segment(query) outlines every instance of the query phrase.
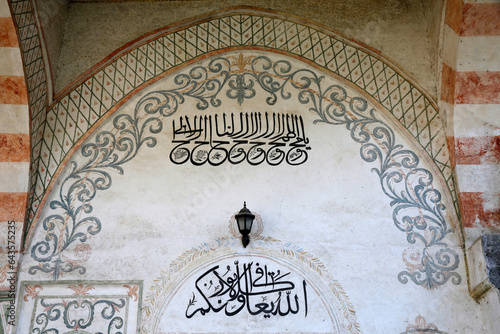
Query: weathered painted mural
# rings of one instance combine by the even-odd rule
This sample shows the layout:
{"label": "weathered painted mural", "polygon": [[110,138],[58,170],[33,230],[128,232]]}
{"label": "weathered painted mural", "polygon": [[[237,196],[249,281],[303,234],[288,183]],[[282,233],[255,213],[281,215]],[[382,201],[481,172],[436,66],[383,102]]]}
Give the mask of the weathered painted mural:
{"label": "weathered painted mural", "polygon": [[417,140],[434,162],[451,195],[452,202],[448,206],[458,207],[443,125],[435,107],[424,93],[381,57],[371,54],[370,50],[318,29],[275,15],[257,15],[251,10],[237,9],[218,17],[195,22],[188,28],[170,29],[154,34],[134,43],[135,47],[108,61],[96,72],[54,104],[47,113],[44,137],[39,153],[40,163],[33,176],[36,181],[30,194],[27,236],[29,241],[33,227],[31,223],[37,216],[38,208],[46,202],[47,189],[52,189],[52,180],[61,164],[67,163],[68,155],[75,151],[74,145],[85,138],[87,131],[100,122],[146,83],[151,80],[157,80],[177,67],[192,62],[198,57],[203,57],[232,48],[246,48],[267,49],[295,56],[326,70],[353,84],[366,92],[370,98],[382,104]]}
{"label": "weathered painted mural", "polygon": [[[179,118],[177,124],[172,120],[172,148],[169,157],[172,163],[181,164],[187,161],[198,167],[207,163],[215,167],[227,163],[235,164],[245,161],[252,166],[265,162],[273,167],[283,162],[293,166],[306,162],[312,144],[305,134],[302,116],[273,112],[269,122],[269,107],[276,108],[278,99],[302,104],[314,117],[312,124],[344,125],[348,129],[353,140],[361,145],[361,158],[367,162],[377,162],[380,167],[375,169],[384,191],[392,201],[394,222],[399,229],[408,233],[409,243],[423,242],[424,248],[421,263],[410,271],[401,272],[400,281],[406,282],[410,279],[429,288],[445,283],[451,276],[457,284],[461,280],[454,271],[458,265],[458,254],[444,247],[443,240],[451,230],[446,221],[440,192],[433,188],[433,175],[427,170],[420,167],[417,155],[396,142],[394,131],[375,114],[375,109],[369,107],[367,100],[349,94],[342,85],[327,83],[323,76],[310,69],[294,68],[288,60],[273,60],[266,56],[240,54],[216,58],[173,77],[173,82],[164,85],[172,88],[153,91],[143,96],[135,105],[133,115],[124,114],[113,117],[113,128],[96,134],[95,141],[82,146],[81,154],[89,159],[80,165],[76,162],[71,163],[71,172],[62,183],[58,201],[51,201],[51,209],[60,209],[61,213],[51,215],[43,220],[43,227],[49,237],[33,246],[31,256],[42,264],[29,269],[33,274],[38,270],[51,274],[57,280],[61,273],[85,269],[70,261],[60,259],[62,251],[100,232],[102,223],[95,217],[81,217],[82,213],[92,213],[90,203],[99,191],[111,187],[111,170],[123,171],[122,165],[135,158],[141,148],[157,146],[155,135],[164,130],[163,119],[189,108],[190,101],[198,111],[214,109],[213,114],[184,115]],[[224,98],[241,111],[226,121],[225,113],[215,113],[223,107]],[[255,95],[265,98],[264,112],[246,110],[246,99],[255,109]],[[419,231],[427,228],[432,223],[433,234],[428,240]],[[265,120],[262,125],[262,112]]]}
{"label": "weathered painted mural", "polygon": [[[0,287],[7,291],[7,277],[19,264],[15,328],[8,324],[10,301],[1,302],[0,332],[35,333],[285,333],[493,333],[488,313],[469,296],[470,278],[463,249],[465,240],[459,219],[459,203],[442,118],[430,96],[395,66],[375,52],[315,25],[284,15],[243,7],[162,29],[130,43],[92,69],[87,76],[53,103],[47,106],[48,74],[36,25],[36,9],[29,0],[11,0],[12,14],[19,30],[25,64],[31,115],[31,176],[25,229],[12,220],[16,251],[24,241],[25,254],[0,268]],[[256,215],[248,247],[243,248],[234,217],[244,200]],[[485,286],[481,272],[472,279]]]}
{"label": "weathered painted mural", "polygon": [[[465,292],[463,258],[441,194],[448,190],[436,181],[431,164],[422,158],[421,147],[380,104],[325,72],[294,58],[258,50],[234,50],[202,59],[162,78],[132,96],[85,140],[61,173],[41,216],[42,220],[21,271],[21,280],[93,280],[130,279],[144,281],[145,297],[140,324],[143,333],[201,332],[231,332],[232,314],[246,324],[245,332],[261,332],[259,322],[267,321],[274,332],[352,333],[400,330],[409,314],[394,310],[419,306],[419,313],[434,313],[442,301]],[[232,216],[245,199],[259,215],[249,248],[242,248]],[[407,296],[397,305],[385,305],[382,295],[396,291]],[[284,283],[283,291],[270,288],[269,295],[256,297],[249,292]],[[380,312],[392,312],[399,323],[382,324]],[[374,252],[387,262],[367,263]],[[456,322],[439,320],[449,329],[458,328]],[[206,329],[205,315],[214,321],[214,327]],[[468,303],[449,305],[455,313]],[[308,320],[319,323],[317,328],[310,328]]]}
{"label": "weathered painted mural", "polygon": [[[206,262],[200,266],[200,272],[194,273],[189,277],[180,276],[185,270],[181,264],[175,272],[171,272],[168,278],[164,276],[153,289],[160,293],[151,293],[146,297],[144,318],[142,332],[182,332],[189,331],[200,332],[206,329],[206,322],[213,324],[212,331],[222,332],[253,331],[259,322],[264,321],[269,332],[291,331],[300,332],[307,332],[311,330],[311,323],[316,324],[313,331],[325,333],[360,333],[355,311],[345,292],[337,281],[325,279],[328,275],[323,264],[296,246],[288,245],[272,249],[273,241],[257,238],[256,243],[267,248],[267,256],[252,253],[233,256],[222,255],[220,251],[210,252],[220,254],[211,260],[212,264]],[[239,244],[239,239],[223,240],[226,252]],[[298,252],[302,253],[303,259],[299,260],[294,255]],[[184,303],[184,314],[177,309]],[[164,305],[159,310],[153,305]]]}
{"label": "weathered painted mural", "polygon": [[23,282],[20,289],[22,293],[20,296],[27,308],[33,309],[33,313],[19,319],[17,332],[36,333],[136,333],[138,319],[137,315],[140,308],[140,303],[142,287],[140,282],[115,282],[111,280],[107,282],[65,282],[61,281],[56,283],[31,281]]}

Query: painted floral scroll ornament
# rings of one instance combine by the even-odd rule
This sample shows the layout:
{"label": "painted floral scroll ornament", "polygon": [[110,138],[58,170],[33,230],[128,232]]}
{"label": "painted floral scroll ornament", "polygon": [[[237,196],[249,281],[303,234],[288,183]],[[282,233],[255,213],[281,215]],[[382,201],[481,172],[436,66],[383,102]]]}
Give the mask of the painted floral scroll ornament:
{"label": "painted floral scroll ornament", "polygon": [[130,285],[126,284],[122,286],[125,287],[128,289],[127,294],[131,297],[133,301],[137,301],[138,300],[138,296],[139,286],[137,285]]}
{"label": "painted floral scroll ornament", "polygon": [[35,299],[35,298],[43,289],[43,287],[39,285],[26,285],[25,288],[25,294],[23,298],[24,301],[28,302],[29,299]]}
{"label": "painted floral scroll ornament", "polygon": [[38,270],[50,274],[57,280],[62,274],[75,271],[84,275],[85,269],[81,264],[66,261],[62,254],[69,251],[74,244],[83,243],[101,231],[101,223],[98,218],[90,216],[92,209],[91,203],[97,191],[106,190],[111,186],[110,170],[123,174],[123,164],[133,159],[141,148],[156,146],[154,135],[163,129],[163,118],[173,115],[187,98],[195,100],[198,110],[204,110],[211,106],[217,109],[222,102],[218,95],[225,89],[227,97],[241,104],[254,97],[253,90],[267,96],[267,105],[274,105],[278,99],[288,100],[294,97],[318,117],[315,123],[343,126],[350,132],[351,138],[361,146],[360,155],[365,162],[376,164],[372,170],[379,176],[382,190],[391,200],[390,204],[393,209],[393,222],[399,230],[406,234],[407,241],[415,247],[421,247],[420,267],[412,271],[402,271],[398,276],[399,281],[404,284],[411,281],[428,289],[432,289],[451,280],[453,284],[460,284],[462,278],[455,272],[459,264],[458,254],[446,245],[445,238],[453,232],[446,221],[440,192],[434,187],[432,174],[426,169],[419,166],[420,162],[417,155],[396,142],[395,134],[389,125],[377,117],[375,110],[362,97],[350,97],[342,86],[325,84],[324,77],[309,69],[295,69],[288,60],[273,61],[265,56],[244,56],[216,57],[206,64],[194,66],[186,73],[182,73],[174,77],[175,88],[151,92],[142,97],[135,107],[133,115],[122,114],[114,118],[112,130],[98,133],[95,139],[82,147],[81,154],[89,160],[81,167],[72,161],[70,174],[65,178],[59,192],[59,199],[50,202],[50,209],[59,211],[44,219],[45,239],[35,244],[30,255],[40,264],[30,268],[28,273],[35,274]]}
{"label": "painted floral scroll ornament", "polygon": [[[123,328],[124,320],[118,313],[124,309],[127,304],[123,298],[116,301],[105,299],[78,298],[74,299],[66,299],[52,303],[49,298],[42,298],[39,303],[43,307],[43,311],[36,316],[31,334],[58,334],[62,326],[66,327],[63,332],[83,330],[90,327],[98,321],[105,326],[107,334],[120,333],[119,330]],[[97,334],[103,334],[103,332],[97,332]]]}
{"label": "painted floral scroll ornament", "polygon": [[68,288],[74,291],[74,295],[88,295],[90,290],[94,290],[96,288],[94,287],[89,285],[79,284],[77,285],[69,285]]}
{"label": "painted floral scroll ornament", "polygon": [[446,332],[440,331],[436,325],[432,323],[428,323],[426,322],[425,318],[420,315],[415,318],[415,324],[411,324],[406,327],[406,331],[405,331],[399,334],[424,334],[428,333],[439,334],[447,334]]}
{"label": "painted floral scroll ornament", "polygon": [[[183,96],[164,91],[150,93],[137,104],[133,118],[126,114],[115,117],[113,123],[114,131],[104,131],[97,134],[94,141],[84,145],[81,150],[81,155],[89,159],[82,166],[78,166],[76,162],[72,162],[69,174],[64,180],[59,189],[59,199],[50,202],[50,208],[57,212],[45,218],[42,225],[45,232],[45,238],[34,245],[31,250],[31,257],[40,264],[29,268],[29,274],[35,274],[38,270],[48,274],[57,279],[67,273],[76,271],[83,275],[87,269],[81,264],[89,258],[91,250],[90,245],[86,244],[87,240],[101,231],[101,221],[96,217],[89,216],[94,211],[90,203],[99,191],[108,189],[113,184],[109,170],[123,174],[122,165],[133,159],[142,146],[152,147],[156,146],[156,140],[152,135],[160,132],[163,126],[162,122],[158,116],[168,116],[177,109],[177,104],[183,101]],[[75,257],[71,258],[67,253],[72,253]]]}

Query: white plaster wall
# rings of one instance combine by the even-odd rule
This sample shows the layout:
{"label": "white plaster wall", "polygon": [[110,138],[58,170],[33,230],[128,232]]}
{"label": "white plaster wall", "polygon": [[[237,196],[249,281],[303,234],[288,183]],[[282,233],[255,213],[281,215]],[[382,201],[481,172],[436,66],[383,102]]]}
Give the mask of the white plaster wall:
{"label": "white plaster wall", "polygon": [[79,2],[70,3],[59,65],[55,92],[61,92],[69,83],[117,49],[129,42],[158,29],[195,16],[226,9],[233,6],[253,6],[278,11],[316,22],[327,28],[335,31],[348,38],[357,40],[379,51],[417,79],[418,84],[422,86],[431,96],[436,97],[436,80],[437,46],[439,35],[439,25],[443,1],[437,0],[427,2],[390,0],[325,1],[256,0],[252,1],[242,0],[220,1],[204,0],[196,1],[110,2],[103,1]]}
{"label": "white plaster wall", "polygon": [[[365,333],[402,333],[419,314],[447,333],[487,333],[481,308],[468,295],[463,257],[456,237],[451,232],[444,241],[460,256],[460,265],[457,271],[462,280],[458,286],[449,281],[429,291],[412,283],[401,284],[397,274],[406,269],[402,256],[409,249],[421,250],[421,244],[410,245],[406,240],[407,234],[397,229],[393,221],[390,200],[382,191],[379,178],[372,170],[378,163],[365,163],[360,156],[360,144],[354,142],[344,125],[312,124],[319,117],[296,100],[296,94],[289,100],[278,99],[277,105],[269,106],[264,99],[269,96],[258,90],[257,97],[245,100],[241,106],[221,92],[222,105],[198,112],[194,99],[188,98],[174,115],[163,119],[164,131],[154,136],[159,140],[153,148],[143,147],[134,159],[124,165],[124,176],[109,170],[113,185],[107,190],[98,192],[92,201],[93,213],[102,223],[102,231],[85,242],[92,249],[89,260],[81,263],[87,269],[83,275],[75,271],[64,274],[64,279],[78,281],[143,280],[144,296],[153,293],[154,282],[166,274],[170,265],[186,252],[206,244],[224,254],[224,247],[218,247],[216,241],[231,237],[229,221],[246,200],[250,209],[262,217],[263,229],[261,236],[275,238],[274,243],[292,243],[319,260],[331,275],[344,289],[356,313],[361,331]],[[266,164],[251,166],[247,164],[213,166],[173,165],[168,157],[172,148],[172,119],[178,120],[180,116],[265,111],[302,115],[310,142],[309,159],[303,165],[291,166],[284,163],[273,167]],[[98,134],[112,129],[112,122],[118,114],[133,114],[137,102],[149,92],[175,87],[173,74],[137,93],[99,127],[85,142],[92,143]],[[43,281],[50,278],[39,270],[34,276],[27,271],[38,263],[27,256],[23,260],[20,281],[31,280]],[[265,247],[252,240],[246,251],[238,243],[226,252],[228,256],[237,252],[243,258],[247,252],[269,254]],[[47,203],[59,198],[59,186],[70,171],[69,164],[61,175]],[[297,69],[306,69],[325,75],[291,58],[264,53],[273,59],[287,59]],[[171,306],[182,314],[190,294],[181,299],[178,295]],[[396,142],[410,149],[416,148],[394,127]],[[346,88],[351,98],[360,94],[329,77],[323,79],[325,85],[339,84]],[[33,244],[43,239],[46,234],[41,224],[37,229]],[[63,256],[77,260],[78,254],[71,245]],[[77,152],[73,160],[81,167],[88,159]],[[46,204],[40,222],[55,212]],[[252,332],[267,332],[265,322],[259,322]],[[203,316],[189,319],[199,326],[205,324]],[[303,318],[289,318],[291,324],[303,325]],[[377,106],[372,105],[378,117],[387,120]],[[239,57],[239,51],[221,55]],[[256,52],[243,52],[243,56],[254,56]],[[420,167],[429,168],[422,159]],[[207,65],[209,58],[197,64]],[[192,263],[204,263],[203,257]],[[142,321],[149,321],[144,312]],[[427,230],[423,234],[429,235],[433,231]],[[31,312],[26,307],[21,312]],[[205,331],[212,332],[208,325]]]}
{"label": "white plaster wall", "polygon": [[36,13],[39,20],[41,32],[40,33],[43,38],[43,45],[46,50],[46,63],[49,69],[47,72],[50,77],[50,82],[56,82],[55,76],[57,72],[57,68],[59,61],[63,40],[65,23],[67,18],[67,13],[69,5],[68,0],[35,0],[36,8]]}

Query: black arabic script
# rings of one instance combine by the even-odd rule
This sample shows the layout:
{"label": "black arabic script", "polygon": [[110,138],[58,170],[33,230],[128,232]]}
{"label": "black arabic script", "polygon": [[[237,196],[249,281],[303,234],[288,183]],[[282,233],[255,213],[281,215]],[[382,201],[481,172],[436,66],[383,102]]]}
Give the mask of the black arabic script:
{"label": "black arabic script", "polygon": [[[258,263],[241,264],[236,260],[233,266],[228,266],[222,270],[218,264],[202,274],[195,282],[195,286],[198,293],[193,295],[189,301],[185,312],[186,318],[191,318],[197,314],[204,315],[211,311],[216,313],[221,312],[228,316],[233,316],[244,310],[253,316],[262,314],[266,318],[273,316],[285,316],[291,314],[298,314],[302,307],[305,318],[308,312],[307,295],[307,284],[304,279],[298,288],[295,283],[288,279],[290,272],[283,273],[279,270],[270,271],[266,265],[262,266]],[[202,300],[195,299],[197,295],[201,295]],[[303,290],[298,292],[295,290]]]}
{"label": "black arabic script", "polygon": [[266,162],[271,165],[278,165],[284,161],[291,165],[299,165],[307,161],[309,146],[309,139],[305,134],[303,117],[290,114],[252,112],[246,113],[241,112],[238,116],[233,113],[218,115],[182,116],[177,120],[172,120],[173,130],[173,136],[172,143],[175,145],[170,154],[170,160],[176,164],[182,164],[189,161],[193,164],[199,166],[208,163],[214,166],[220,165],[226,161],[236,164],[246,161],[253,166]]}

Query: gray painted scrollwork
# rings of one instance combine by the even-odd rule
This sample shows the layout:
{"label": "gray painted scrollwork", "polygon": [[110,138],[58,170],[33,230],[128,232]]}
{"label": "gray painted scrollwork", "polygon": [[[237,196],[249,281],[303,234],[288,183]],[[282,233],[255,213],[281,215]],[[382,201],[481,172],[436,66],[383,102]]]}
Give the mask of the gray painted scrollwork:
{"label": "gray painted scrollwork", "polygon": [[[137,104],[133,117],[125,114],[117,116],[113,121],[114,131],[104,131],[97,134],[94,141],[84,145],[80,151],[82,156],[88,158],[85,164],[78,166],[76,162],[72,162],[70,173],[64,180],[59,189],[59,200],[55,200],[50,203],[51,210],[59,210],[60,213],[50,215],[42,222],[46,234],[44,239],[33,246],[30,254],[40,265],[30,267],[29,274],[35,274],[38,270],[47,273],[56,279],[68,272],[78,271],[81,275],[86,272],[86,268],[80,264],[88,259],[90,255],[90,246],[85,243],[89,237],[98,234],[101,230],[102,224],[98,218],[87,216],[94,210],[90,203],[95,198],[97,191],[108,190],[112,183],[112,178],[108,171],[113,171],[123,174],[122,165],[134,158],[143,146],[154,147],[158,141],[153,136],[162,130],[163,124],[159,116],[170,116],[178,108],[178,103],[183,101],[183,97],[174,93],[161,91],[149,94]],[[70,258],[64,254],[74,243],[79,243],[73,248],[76,258]]]}
{"label": "gray painted scrollwork", "polygon": [[394,132],[361,97],[350,97],[341,85],[326,85],[324,77],[309,69],[295,69],[288,60],[273,61],[265,56],[221,56],[210,61],[207,66],[198,65],[174,78],[174,87],[168,90],[160,90],[145,94],[136,105],[133,116],[121,115],[114,117],[113,130],[100,132],[92,141],[82,147],[80,153],[89,160],[82,166],[72,163],[70,173],[64,180],[59,192],[59,199],[50,202],[50,209],[60,212],[46,217],[42,225],[46,233],[45,240],[39,242],[32,247],[32,257],[41,264],[28,270],[32,274],[41,271],[51,274],[57,280],[62,274],[76,270],[83,275],[86,269],[80,264],[87,258],[68,259],[64,254],[72,245],[82,248],[88,237],[100,233],[102,223],[95,217],[91,217],[92,209],[90,203],[97,191],[108,189],[111,185],[110,169],[123,174],[122,165],[134,158],[142,147],[153,147],[157,144],[154,136],[163,129],[162,119],[174,114],[186,99],[194,99],[198,110],[205,110],[210,106],[217,109],[222,103],[220,96],[224,91],[226,97],[237,101],[240,105],[260,94],[267,95],[266,102],[272,107],[279,99],[288,100],[294,98],[318,116],[316,123],[344,126],[350,133],[352,139],[361,145],[360,154],[363,161],[377,165],[372,170],[378,175],[383,192],[390,198],[393,211],[393,222],[399,230],[406,234],[408,243],[422,248],[419,257],[419,263],[398,275],[399,281],[404,284],[411,281],[428,289],[432,289],[451,280],[455,284],[461,283],[461,277],[455,272],[459,264],[458,254],[446,244],[445,239],[452,231],[446,221],[440,192],[433,187],[433,176],[427,169],[420,167],[419,157],[412,151],[397,143]]}
{"label": "gray painted scrollwork", "polygon": [[[45,310],[37,315],[35,321],[36,325],[30,334],[60,334],[59,330],[54,327],[48,329],[51,325],[57,325],[62,320],[67,330],[84,330],[93,324],[96,317],[102,318],[107,326],[105,334],[118,334],[122,331],[116,331],[123,327],[124,321],[122,316],[117,315],[126,305],[126,301],[120,298],[118,302],[104,299],[96,300],[81,298],[70,300],[63,300],[60,302],[51,302],[42,298],[40,304]],[[95,334],[104,334],[102,331]]]}

